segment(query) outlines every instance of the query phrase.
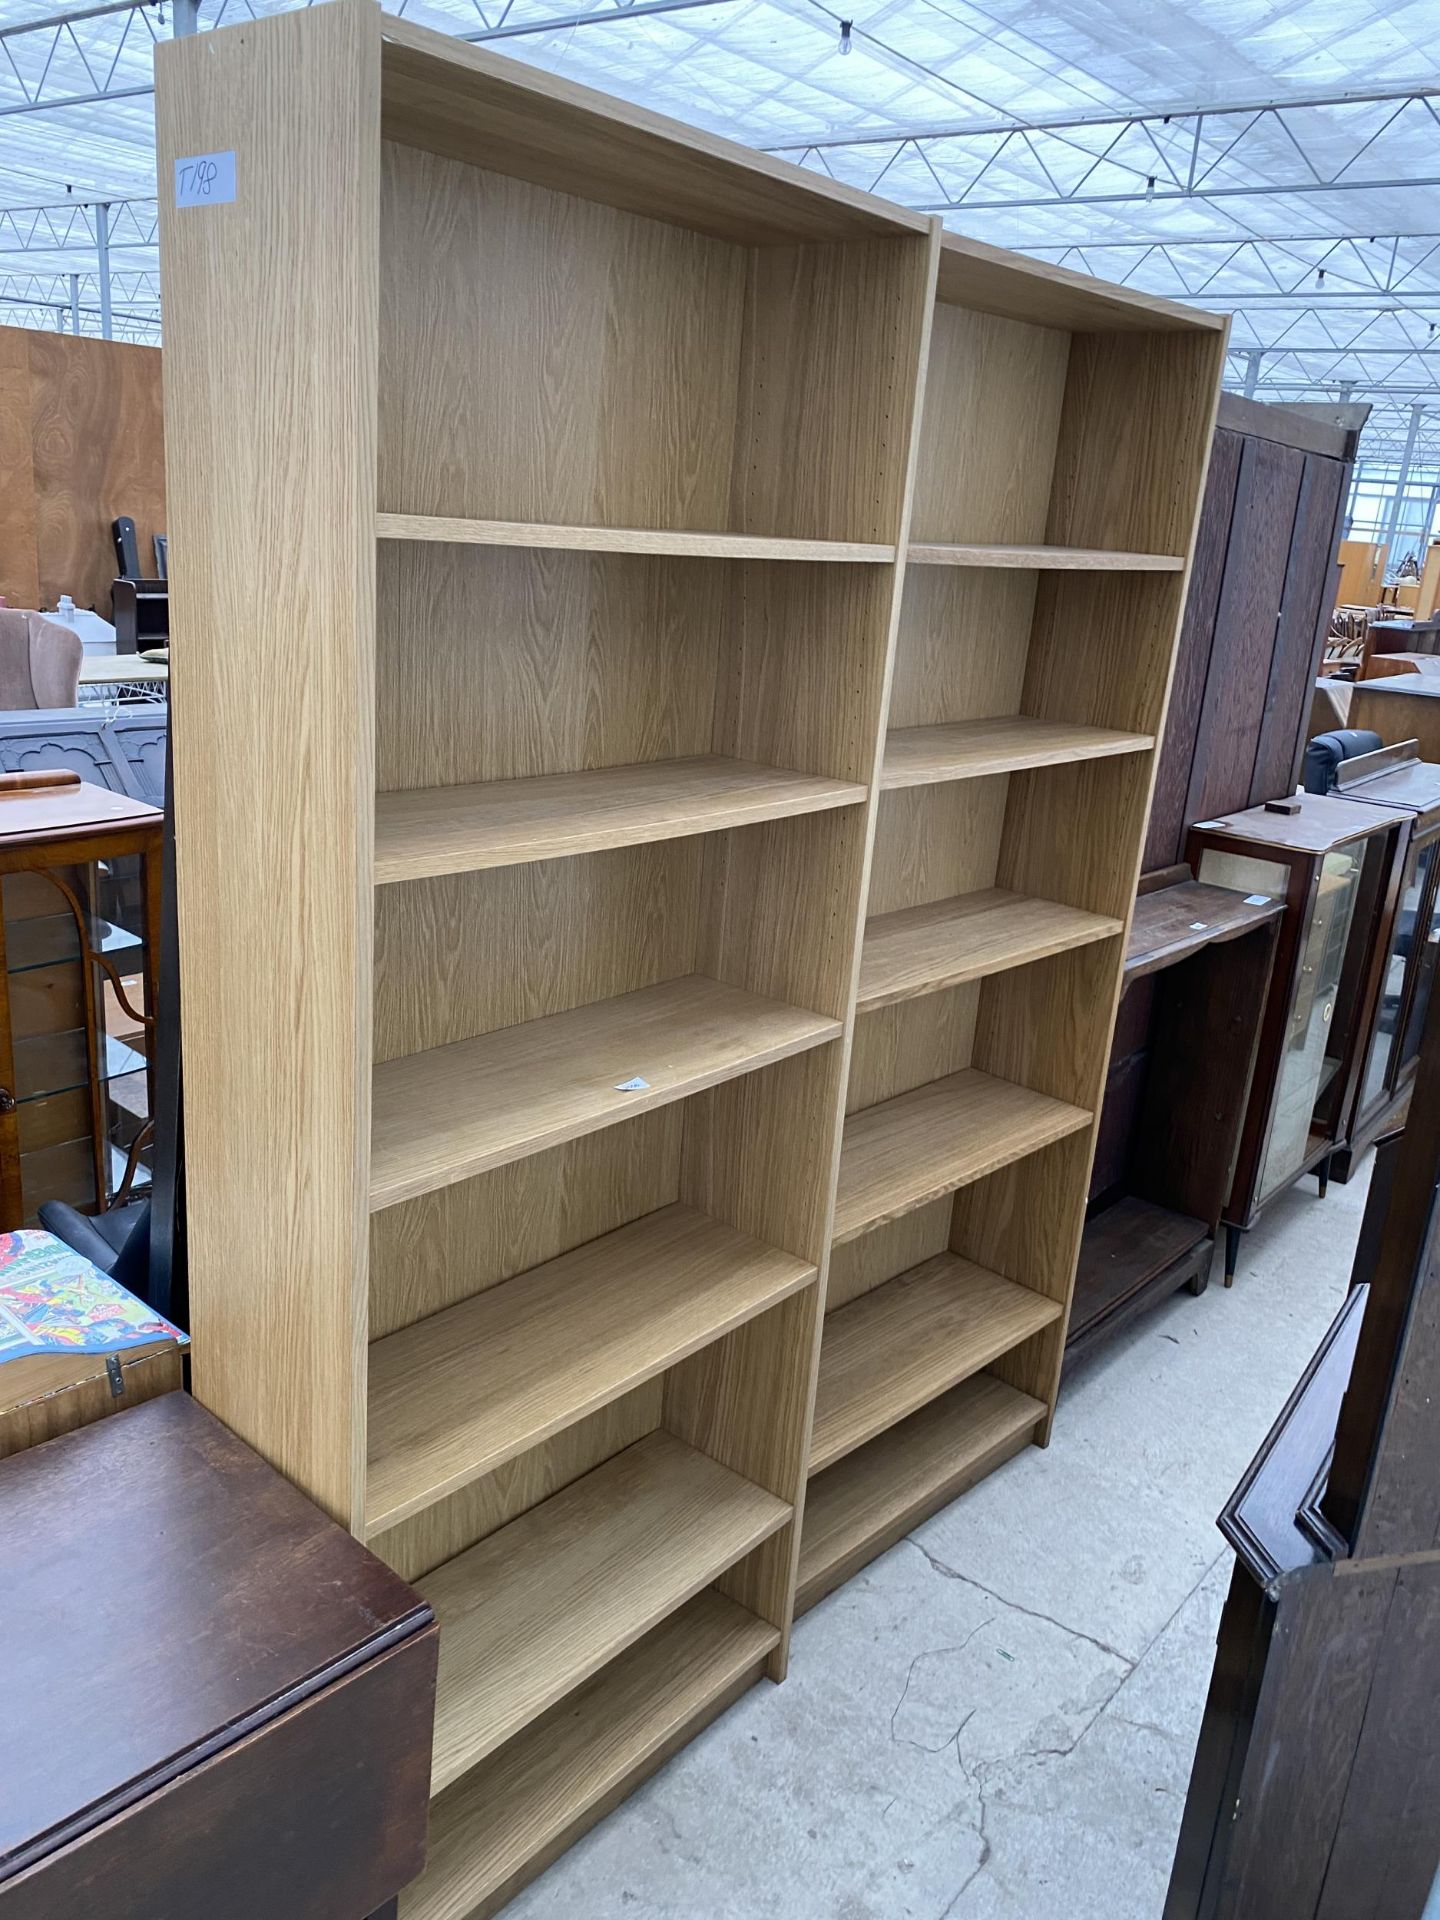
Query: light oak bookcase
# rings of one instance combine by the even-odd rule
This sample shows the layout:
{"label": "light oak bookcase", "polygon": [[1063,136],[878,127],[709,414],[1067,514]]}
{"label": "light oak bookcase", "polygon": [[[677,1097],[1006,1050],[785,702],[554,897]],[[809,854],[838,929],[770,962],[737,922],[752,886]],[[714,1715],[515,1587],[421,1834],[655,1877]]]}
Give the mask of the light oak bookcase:
{"label": "light oak bookcase", "polygon": [[[409,1920],[455,1920],[495,1908],[758,1676],[783,1676],[797,1589],[808,1600],[1049,1418],[1127,914],[1225,335],[1218,323],[942,238],[934,222],[383,15],[372,0],[335,3],[161,46],[157,62],[194,1377],[198,1397],[429,1595],[442,1622],[430,1867],[402,1904]],[[234,153],[234,198],[176,208],[176,161]],[[237,1019],[233,955],[254,977]]]}
{"label": "light oak bookcase", "polygon": [[1223,363],[1224,321],[1047,270],[948,234],[942,241],[856,1003],[797,1600],[803,1609],[1019,1449],[1050,1432],[1123,957]]}

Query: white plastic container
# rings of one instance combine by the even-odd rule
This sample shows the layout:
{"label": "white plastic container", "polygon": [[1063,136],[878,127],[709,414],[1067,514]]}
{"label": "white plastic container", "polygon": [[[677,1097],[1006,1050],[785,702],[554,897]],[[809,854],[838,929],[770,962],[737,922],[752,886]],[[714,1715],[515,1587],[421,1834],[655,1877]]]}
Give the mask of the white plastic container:
{"label": "white plastic container", "polygon": [[92,610],[76,608],[71,595],[61,595],[58,607],[52,612],[47,612],[45,617],[69,628],[78,633],[82,640],[83,652],[88,655],[113,655],[116,650],[116,632],[113,626]]}

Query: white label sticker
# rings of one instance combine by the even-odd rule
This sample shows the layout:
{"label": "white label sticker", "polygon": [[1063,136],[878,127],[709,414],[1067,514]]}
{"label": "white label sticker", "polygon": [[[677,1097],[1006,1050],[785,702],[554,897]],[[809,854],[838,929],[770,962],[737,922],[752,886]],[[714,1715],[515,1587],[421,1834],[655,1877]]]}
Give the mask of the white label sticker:
{"label": "white label sticker", "polygon": [[1270,896],[1253,894],[1245,897],[1244,904],[1257,906],[1270,903]]}
{"label": "white label sticker", "polygon": [[1190,929],[1196,931],[1202,931],[1207,929],[1208,923],[1200,921],[1190,923]]}
{"label": "white label sticker", "polygon": [[177,209],[234,203],[236,196],[236,152],[226,151],[175,160],[175,205]]}
{"label": "white label sticker", "polygon": [[649,1090],[650,1083],[641,1077],[637,1076],[623,1082],[616,1083],[616,1090],[623,1091],[632,1091]]}

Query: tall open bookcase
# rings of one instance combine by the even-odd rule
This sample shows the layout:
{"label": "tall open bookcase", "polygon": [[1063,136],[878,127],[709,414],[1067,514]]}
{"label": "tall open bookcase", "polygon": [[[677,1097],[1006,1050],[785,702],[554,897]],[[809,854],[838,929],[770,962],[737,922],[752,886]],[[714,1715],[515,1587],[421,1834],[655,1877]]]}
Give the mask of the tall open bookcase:
{"label": "tall open bookcase", "polygon": [[803,1608],[1032,1439],[1049,1437],[1101,1094],[1223,358],[1223,322],[1035,266],[948,234],[941,249],[856,1001],[798,1593]]}
{"label": "tall open bookcase", "polygon": [[334,3],[161,46],[157,71],[194,1385],[201,1399],[428,1594],[442,1622],[430,1867],[402,1905],[410,1920],[488,1913],[755,1678],[783,1675],[796,1596],[812,1600],[920,1512],[1045,1426],[1053,1403],[1098,1095],[1224,340],[1220,324],[947,240],[925,219],[382,15],[373,0]]}

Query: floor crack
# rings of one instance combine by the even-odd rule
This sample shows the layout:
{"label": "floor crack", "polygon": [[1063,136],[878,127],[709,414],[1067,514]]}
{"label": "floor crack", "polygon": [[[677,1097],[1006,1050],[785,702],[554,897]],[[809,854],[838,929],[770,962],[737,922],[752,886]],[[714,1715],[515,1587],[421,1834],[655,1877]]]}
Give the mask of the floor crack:
{"label": "floor crack", "polygon": [[1137,1664],[1136,1660],[1112,1645],[1038,1610],[1023,1605],[986,1587],[981,1583],[951,1567],[929,1551],[911,1535],[904,1542],[919,1551],[934,1571],[942,1577],[962,1582],[1012,1610],[1050,1625],[1067,1634],[1091,1645],[1107,1655],[1120,1661],[1130,1670]]}

